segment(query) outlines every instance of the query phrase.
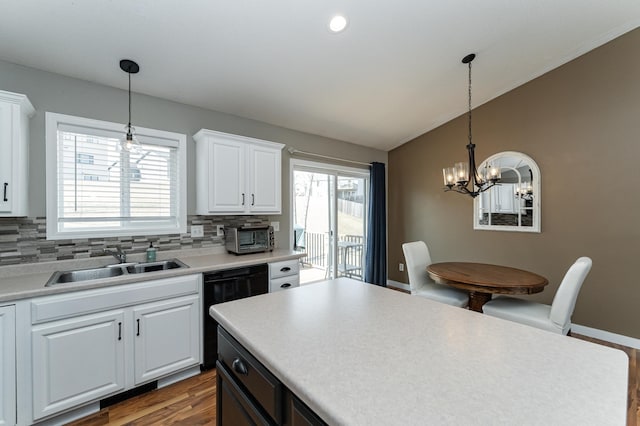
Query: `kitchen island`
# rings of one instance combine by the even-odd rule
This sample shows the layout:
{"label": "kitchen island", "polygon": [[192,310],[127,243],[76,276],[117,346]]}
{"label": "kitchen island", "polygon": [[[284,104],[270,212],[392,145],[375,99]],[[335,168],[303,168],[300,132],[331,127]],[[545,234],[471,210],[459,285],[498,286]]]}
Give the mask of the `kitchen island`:
{"label": "kitchen island", "polygon": [[346,278],[340,278],[273,294],[268,294],[212,306],[209,312],[230,335],[251,354],[293,394],[328,424],[355,425],[463,424],[568,424],[625,425],[626,419],[628,357],[621,351],[514,323]]}

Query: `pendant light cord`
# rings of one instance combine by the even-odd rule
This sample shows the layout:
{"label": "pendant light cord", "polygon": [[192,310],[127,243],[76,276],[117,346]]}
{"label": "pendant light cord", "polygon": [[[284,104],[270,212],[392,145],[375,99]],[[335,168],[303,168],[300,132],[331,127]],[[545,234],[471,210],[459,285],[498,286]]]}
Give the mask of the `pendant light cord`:
{"label": "pendant light cord", "polygon": [[129,70],[128,75],[128,86],[129,106],[129,110],[128,125],[129,131],[130,133],[131,125],[131,73]]}
{"label": "pendant light cord", "polygon": [[473,143],[472,142],[472,108],[471,104],[472,100],[471,81],[471,61],[469,61],[468,66],[469,70],[468,75],[468,134],[469,144]]}

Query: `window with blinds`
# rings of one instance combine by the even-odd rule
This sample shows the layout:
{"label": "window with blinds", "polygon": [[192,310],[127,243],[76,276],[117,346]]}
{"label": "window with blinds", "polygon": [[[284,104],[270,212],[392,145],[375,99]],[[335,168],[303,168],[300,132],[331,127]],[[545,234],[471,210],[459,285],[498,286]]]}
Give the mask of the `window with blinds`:
{"label": "window with blinds", "polygon": [[185,135],[149,129],[137,129],[137,137],[141,144],[139,149],[131,152],[121,149],[120,142],[124,132],[120,124],[47,113],[47,235],[49,239],[181,233],[186,232],[186,210]]}

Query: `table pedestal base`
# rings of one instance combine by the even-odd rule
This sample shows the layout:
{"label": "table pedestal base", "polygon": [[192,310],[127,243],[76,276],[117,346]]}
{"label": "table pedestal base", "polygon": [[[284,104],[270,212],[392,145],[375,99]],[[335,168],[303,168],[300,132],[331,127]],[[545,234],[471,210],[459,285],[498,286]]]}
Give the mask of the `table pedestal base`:
{"label": "table pedestal base", "polygon": [[482,313],[483,312],[482,307],[486,302],[490,301],[492,297],[492,293],[485,293],[470,291],[469,294],[469,308],[470,310]]}

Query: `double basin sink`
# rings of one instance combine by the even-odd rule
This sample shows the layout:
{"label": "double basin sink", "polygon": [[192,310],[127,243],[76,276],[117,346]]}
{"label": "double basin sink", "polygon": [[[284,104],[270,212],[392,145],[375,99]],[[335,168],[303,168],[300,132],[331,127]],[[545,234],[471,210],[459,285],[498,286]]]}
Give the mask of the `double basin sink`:
{"label": "double basin sink", "polygon": [[181,268],[188,268],[188,266],[177,259],[143,263],[127,263],[111,265],[97,268],[55,272],[44,286],[50,286],[67,283],[73,283],[91,280],[115,277],[130,274],[141,274],[151,272]]}

